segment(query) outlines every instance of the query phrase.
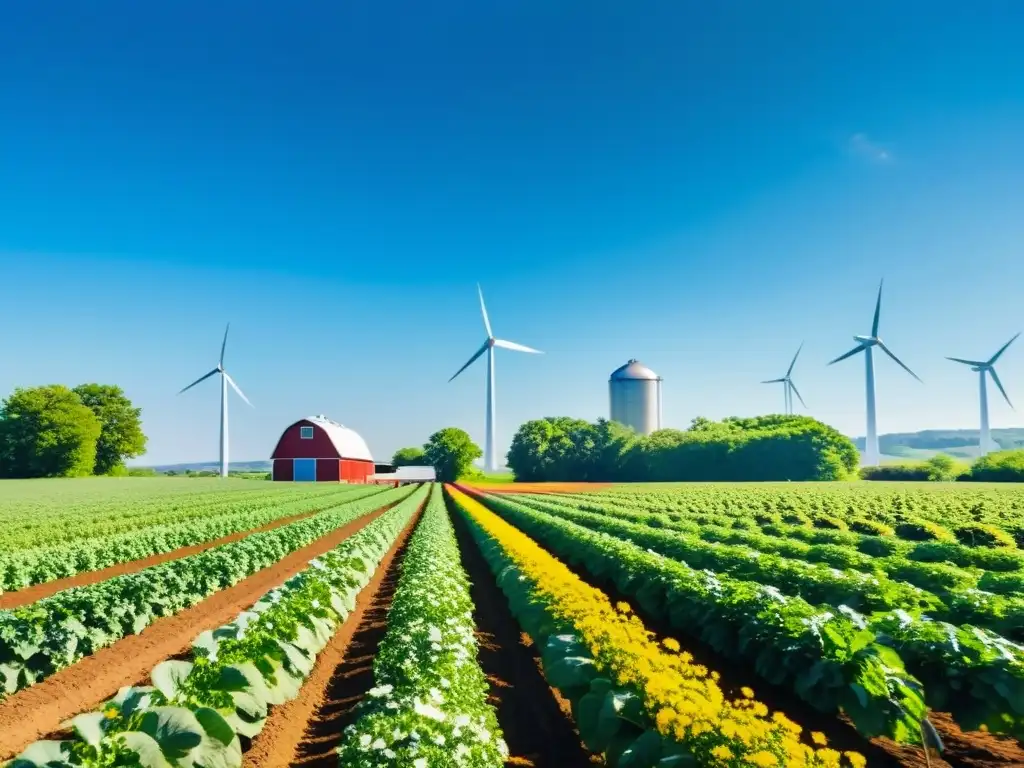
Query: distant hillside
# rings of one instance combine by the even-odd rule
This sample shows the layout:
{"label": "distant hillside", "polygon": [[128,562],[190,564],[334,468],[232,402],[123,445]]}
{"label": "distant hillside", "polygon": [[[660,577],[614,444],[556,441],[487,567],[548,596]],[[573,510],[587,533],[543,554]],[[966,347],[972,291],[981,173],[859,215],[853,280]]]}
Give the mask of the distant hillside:
{"label": "distant hillside", "polygon": [[[216,461],[206,462],[186,463],[148,467],[162,473],[170,471],[182,473],[189,469],[194,472],[203,471],[219,471],[220,463]],[[265,460],[260,461],[236,462],[229,462],[229,470],[233,472],[269,472],[272,468],[272,462]]]}
{"label": "distant hillside", "polygon": [[[924,459],[940,452],[966,459],[972,459],[978,457],[979,430],[926,430],[910,433],[892,433],[879,435],[880,451],[884,456],[909,459]],[[992,438],[1003,449],[1024,448],[1024,428],[992,429]],[[865,438],[859,437],[853,440],[858,449],[863,451],[865,446]]]}

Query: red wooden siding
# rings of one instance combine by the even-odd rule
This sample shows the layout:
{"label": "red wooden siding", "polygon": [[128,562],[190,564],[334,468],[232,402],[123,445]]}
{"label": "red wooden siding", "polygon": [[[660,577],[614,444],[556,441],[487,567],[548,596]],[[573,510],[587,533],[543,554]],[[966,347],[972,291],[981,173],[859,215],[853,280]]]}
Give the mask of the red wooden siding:
{"label": "red wooden siding", "polygon": [[[312,458],[323,459],[341,459],[329,436],[323,429],[309,421],[303,420],[288,428],[281,437],[272,455],[273,459]],[[313,439],[301,439],[300,430],[302,426],[313,427]]]}
{"label": "red wooden siding", "polygon": [[340,465],[345,462],[332,459],[318,459],[316,465],[316,482],[337,482],[341,479],[339,469]]}
{"label": "red wooden siding", "polygon": [[345,460],[341,462],[341,480],[353,483],[365,483],[368,476],[374,473],[375,466],[373,462],[354,460]]}
{"label": "red wooden siding", "polygon": [[294,479],[293,470],[293,464],[291,459],[277,459],[273,461],[273,472],[272,479],[275,481],[291,481]]}

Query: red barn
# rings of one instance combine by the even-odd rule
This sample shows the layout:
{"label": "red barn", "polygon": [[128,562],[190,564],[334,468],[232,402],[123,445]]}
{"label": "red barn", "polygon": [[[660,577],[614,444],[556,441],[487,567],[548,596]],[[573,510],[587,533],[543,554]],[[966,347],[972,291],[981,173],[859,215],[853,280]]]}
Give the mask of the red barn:
{"label": "red barn", "polygon": [[366,443],[358,433],[321,415],[300,420],[287,428],[282,435],[271,457],[273,462],[272,479],[276,481],[338,482],[363,483],[375,472],[375,464]]}

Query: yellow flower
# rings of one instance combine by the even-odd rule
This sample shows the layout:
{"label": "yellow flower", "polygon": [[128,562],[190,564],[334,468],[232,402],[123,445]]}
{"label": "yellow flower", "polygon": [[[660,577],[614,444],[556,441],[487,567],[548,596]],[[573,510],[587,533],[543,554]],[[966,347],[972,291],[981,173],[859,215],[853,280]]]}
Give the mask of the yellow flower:
{"label": "yellow flower", "polygon": [[744,686],[740,690],[742,696],[748,699],[752,699],[754,696],[754,691],[750,687]]}
{"label": "yellow flower", "polygon": [[711,751],[712,756],[720,760],[728,760],[733,758],[734,756],[731,750],[726,745],[720,745],[713,748]]}
{"label": "yellow flower", "polygon": [[862,755],[858,753],[850,751],[843,752],[843,754],[849,762],[852,768],[866,768],[867,764],[866,758]]}
{"label": "yellow flower", "polygon": [[628,603],[622,601],[616,602],[616,609],[623,614],[627,614],[631,613],[631,608]]}
{"label": "yellow flower", "polygon": [[819,732],[811,732],[810,735],[811,740],[816,744],[820,746],[827,746],[827,739],[823,733]]}
{"label": "yellow flower", "polygon": [[678,641],[670,637],[663,639],[662,643],[664,647],[670,651],[675,652],[680,652],[680,645]]}
{"label": "yellow flower", "polygon": [[103,710],[103,716],[107,719],[115,719],[118,715],[118,710],[115,706],[110,706]]}

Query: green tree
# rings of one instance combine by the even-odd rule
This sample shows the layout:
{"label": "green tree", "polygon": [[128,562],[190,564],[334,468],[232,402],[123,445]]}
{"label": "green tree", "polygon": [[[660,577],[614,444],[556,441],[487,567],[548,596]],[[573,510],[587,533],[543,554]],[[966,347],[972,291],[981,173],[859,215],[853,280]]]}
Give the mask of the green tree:
{"label": "green tree", "polygon": [[90,383],[78,386],[73,390],[97,417],[101,425],[101,433],[97,444],[94,474],[103,475],[118,473],[127,459],[138,457],[145,452],[147,440],[141,426],[141,409],[135,407],[119,386]]}
{"label": "green tree", "polygon": [[395,467],[412,466],[420,466],[425,464],[426,462],[424,449],[419,447],[407,447],[398,449],[393,455],[392,459],[392,463]]}
{"label": "green tree", "polygon": [[967,474],[959,479],[964,480],[987,482],[1024,482],[1024,450],[1010,450],[990,453],[976,460]]}
{"label": "green tree", "polygon": [[7,477],[21,478],[86,476],[92,474],[96,459],[97,446],[102,424],[93,412],[74,391],[62,385],[49,385],[31,388],[18,388],[0,405],[0,473]]}
{"label": "green tree", "polygon": [[924,465],[927,475],[929,481],[948,481],[955,480],[958,475],[962,473],[959,465],[953,457],[944,453],[938,453],[924,461]]}
{"label": "green tree", "polygon": [[424,457],[427,463],[435,468],[438,480],[442,482],[454,482],[470,468],[474,460],[483,455],[481,450],[463,429],[448,427],[432,434],[424,446]]}

